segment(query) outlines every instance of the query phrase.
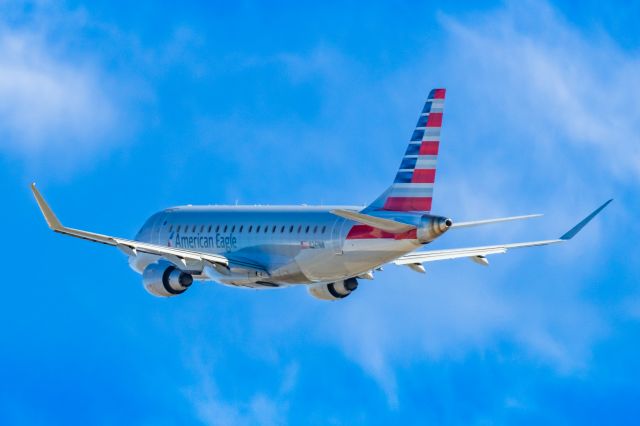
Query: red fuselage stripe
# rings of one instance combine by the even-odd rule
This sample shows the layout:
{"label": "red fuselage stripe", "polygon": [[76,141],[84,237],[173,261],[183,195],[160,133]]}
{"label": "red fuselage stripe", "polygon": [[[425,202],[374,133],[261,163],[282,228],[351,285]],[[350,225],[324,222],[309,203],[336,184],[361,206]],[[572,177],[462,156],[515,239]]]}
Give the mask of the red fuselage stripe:
{"label": "red fuselage stripe", "polygon": [[349,232],[346,238],[347,240],[360,239],[390,239],[399,240],[410,239],[414,240],[417,239],[417,232],[415,229],[399,234],[395,234],[388,232],[366,225],[354,225]]}

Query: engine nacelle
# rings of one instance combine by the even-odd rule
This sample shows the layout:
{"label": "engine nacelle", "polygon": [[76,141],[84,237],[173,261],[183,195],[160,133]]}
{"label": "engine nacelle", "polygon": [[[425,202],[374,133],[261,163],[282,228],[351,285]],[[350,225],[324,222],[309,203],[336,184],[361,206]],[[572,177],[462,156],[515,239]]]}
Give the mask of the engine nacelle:
{"label": "engine nacelle", "polygon": [[451,219],[438,216],[423,215],[417,230],[417,239],[422,243],[427,243],[432,241],[447,231],[453,225]]}
{"label": "engine nacelle", "polygon": [[170,297],[178,295],[184,292],[193,282],[193,276],[178,269],[174,265],[165,262],[149,264],[143,271],[143,283],[146,291],[155,296],[162,297]]}
{"label": "engine nacelle", "polygon": [[316,298],[323,300],[335,301],[346,297],[354,291],[358,286],[358,281],[354,278],[348,278],[350,279],[327,284],[317,284],[309,286],[308,289],[309,293]]}

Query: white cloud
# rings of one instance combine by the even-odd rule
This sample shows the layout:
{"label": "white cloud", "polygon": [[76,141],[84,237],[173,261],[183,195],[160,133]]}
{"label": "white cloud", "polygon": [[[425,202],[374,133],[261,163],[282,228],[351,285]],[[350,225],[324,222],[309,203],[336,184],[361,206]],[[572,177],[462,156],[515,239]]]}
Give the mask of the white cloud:
{"label": "white cloud", "polygon": [[[424,58],[398,70],[396,74],[374,82],[361,77],[377,97],[379,106],[360,105],[359,114],[364,117],[375,116],[382,105],[390,118],[406,112],[395,99],[407,100],[417,87],[428,88],[438,81],[449,88],[436,196],[437,209],[467,219],[489,217],[498,214],[544,212],[547,218],[526,223],[532,238],[557,236],[607,198],[618,185],[637,182],[640,175],[640,106],[637,102],[640,73],[640,60],[632,53],[626,52],[604,37],[583,34],[543,3],[516,4],[465,19],[443,17],[445,40],[437,49],[429,45]],[[583,297],[584,287],[598,283],[594,271],[602,261],[600,230],[608,218],[600,217],[577,241],[562,248],[541,249],[492,259],[498,266],[486,270],[463,260],[433,266],[426,277],[395,269],[380,274],[375,283],[365,283],[341,311],[343,325],[330,336],[347,355],[380,383],[392,407],[402,405],[395,380],[398,367],[422,360],[463,359],[470,354],[493,350],[505,342],[516,346],[519,355],[551,367],[558,375],[588,372],[592,347],[609,332],[601,309]],[[505,226],[449,234],[445,240],[460,245],[513,241],[515,228]],[[368,167],[380,171],[388,156],[380,155],[357,171],[366,175]],[[322,325],[336,316],[335,310],[328,310]],[[545,272],[535,265],[545,263]],[[592,265],[576,270],[575,265]],[[609,209],[607,215],[621,214]]]}
{"label": "white cloud", "polygon": [[195,386],[186,390],[185,394],[194,408],[197,416],[202,422],[208,425],[224,426],[229,425],[280,425],[285,424],[289,408],[287,396],[295,390],[298,372],[298,365],[294,363],[289,364],[283,371],[279,389],[275,393],[255,392],[246,400],[231,399],[224,396],[229,393],[221,392],[216,383],[215,376],[216,371],[208,356],[208,362],[203,362],[201,356],[196,356],[192,363],[200,382]]}
{"label": "white cloud", "polygon": [[27,156],[62,150],[64,155],[95,148],[115,124],[116,110],[112,100],[105,91],[99,72],[83,65],[57,59],[52,56],[45,40],[38,35],[6,29],[0,30],[0,127],[4,135],[2,144],[6,149],[15,151]]}
{"label": "white cloud", "polygon": [[444,60],[454,69],[465,68],[468,83],[463,86],[472,91],[475,101],[482,99],[480,116],[493,122],[508,122],[510,126],[516,126],[529,138],[529,143],[546,144],[543,148],[551,154],[567,150],[565,144],[579,152],[588,150],[593,165],[613,173],[620,179],[640,178],[640,104],[636,101],[640,84],[640,60],[635,54],[625,51],[604,36],[583,34],[569,24],[550,7],[540,2],[511,3],[506,9],[475,17],[472,21],[462,21],[447,17],[442,20],[449,37],[448,52],[454,54]]}
{"label": "white cloud", "polygon": [[95,43],[90,51],[79,41],[85,36],[81,33],[92,25],[97,35],[104,31],[88,21],[86,14],[75,11],[60,10],[53,4],[44,2],[32,5],[27,12],[6,7],[0,22],[0,152],[6,156],[19,159],[30,173],[59,173],[66,174],[87,167],[88,160],[92,160],[119,144],[131,126],[131,113],[123,113],[124,103],[131,85],[119,79],[116,73],[106,71],[102,62],[109,60],[101,57],[100,36],[96,36]]}

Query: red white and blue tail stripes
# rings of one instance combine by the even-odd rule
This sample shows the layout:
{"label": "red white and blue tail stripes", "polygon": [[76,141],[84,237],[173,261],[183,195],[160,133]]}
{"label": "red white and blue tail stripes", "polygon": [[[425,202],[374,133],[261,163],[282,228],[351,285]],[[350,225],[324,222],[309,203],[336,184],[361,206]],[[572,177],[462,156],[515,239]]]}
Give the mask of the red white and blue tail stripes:
{"label": "red white and blue tail stripes", "polygon": [[382,209],[396,211],[430,211],[431,209],[436,167],[436,161],[438,153],[445,95],[445,89],[434,89],[430,93],[421,113],[393,184],[386,194]]}

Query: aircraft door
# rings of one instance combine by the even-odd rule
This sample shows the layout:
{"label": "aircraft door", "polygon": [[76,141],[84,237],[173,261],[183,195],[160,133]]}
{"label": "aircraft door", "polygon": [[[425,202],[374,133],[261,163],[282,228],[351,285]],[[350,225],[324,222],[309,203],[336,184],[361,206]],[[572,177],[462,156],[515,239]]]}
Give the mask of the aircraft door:
{"label": "aircraft door", "polygon": [[342,228],[345,222],[345,220],[341,218],[337,218],[332,227],[331,242],[332,249],[334,254],[341,255],[343,254],[343,249]]}
{"label": "aircraft door", "polygon": [[156,217],[152,224],[151,231],[151,240],[157,244],[161,243],[160,241],[161,231],[163,228],[163,224],[167,217],[167,213],[161,213],[156,215]]}

